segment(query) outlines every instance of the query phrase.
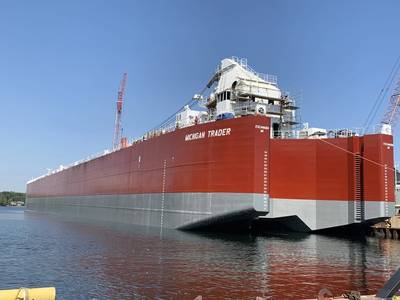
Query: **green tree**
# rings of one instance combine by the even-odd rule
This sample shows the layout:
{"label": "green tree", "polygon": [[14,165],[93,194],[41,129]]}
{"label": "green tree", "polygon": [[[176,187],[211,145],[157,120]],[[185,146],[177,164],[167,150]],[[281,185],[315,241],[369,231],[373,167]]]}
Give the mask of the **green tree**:
{"label": "green tree", "polygon": [[25,193],[21,193],[8,191],[2,191],[4,192],[0,192],[0,206],[4,206],[11,205],[9,204],[13,201],[21,201],[25,203],[25,197],[26,197]]}

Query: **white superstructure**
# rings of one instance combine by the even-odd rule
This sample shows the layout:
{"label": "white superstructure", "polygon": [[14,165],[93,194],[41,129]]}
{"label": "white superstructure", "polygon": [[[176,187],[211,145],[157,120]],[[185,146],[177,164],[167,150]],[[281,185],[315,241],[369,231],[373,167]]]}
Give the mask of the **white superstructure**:
{"label": "white superstructure", "polygon": [[[271,118],[271,138],[277,138],[316,139],[332,137],[343,137],[356,136],[366,133],[365,129],[358,128],[350,129],[338,129],[330,130],[322,128],[310,127],[306,122],[300,128],[296,112],[298,108],[290,94],[284,92],[279,88],[277,76],[259,73],[250,67],[244,58],[233,57],[223,59],[218,66],[203,92],[198,94],[194,95],[192,105],[187,105],[170,120],[161,124],[158,128],[151,132],[150,135],[167,132],[178,128],[190,126],[200,123],[216,121],[223,119],[242,117],[249,115],[264,115]],[[390,125],[383,125],[373,131],[387,134],[391,134]],[[196,110],[191,108],[196,102],[201,109]],[[202,93],[207,90],[209,94]]]}
{"label": "white superstructure", "polygon": [[278,86],[276,76],[259,73],[253,70],[247,63],[247,59],[240,59],[236,57],[228,58],[222,60],[212,78],[208,82],[207,87],[211,89],[211,92],[207,98],[202,100],[210,117],[216,120],[221,119],[244,116],[250,114],[265,115],[271,117],[273,130],[275,136],[279,136],[281,131],[293,130],[293,126],[297,124],[296,119],[296,107],[294,101],[289,95],[282,92]]}

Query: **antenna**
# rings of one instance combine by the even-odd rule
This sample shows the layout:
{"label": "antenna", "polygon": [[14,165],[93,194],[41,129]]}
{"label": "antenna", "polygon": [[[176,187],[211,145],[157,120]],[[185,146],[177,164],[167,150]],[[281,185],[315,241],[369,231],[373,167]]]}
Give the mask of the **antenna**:
{"label": "antenna", "polygon": [[123,100],[125,92],[125,88],[127,80],[127,73],[123,73],[123,75],[119,88],[118,92],[118,96],[116,104],[117,104],[116,108],[115,127],[113,141],[113,150],[119,149],[121,141],[122,135],[121,119],[123,104]]}

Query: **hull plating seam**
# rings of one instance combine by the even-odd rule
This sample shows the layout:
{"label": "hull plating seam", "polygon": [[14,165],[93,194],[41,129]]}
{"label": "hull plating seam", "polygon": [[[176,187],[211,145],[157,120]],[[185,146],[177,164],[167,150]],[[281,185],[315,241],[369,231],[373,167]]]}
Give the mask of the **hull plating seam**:
{"label": "hull plating seam", "polygon": [[88,205],[70,204],[66,204],[63,206],[74,206],[87,207],[98,208],[113,209],[132,210],[150,211],[161,212],[161,211],[175,213],[194,214],[212,215],[212,212],[192,211],[182,210],[162,209],[164,208],[158,209],[145,208],[125,207],[119,207],[99,205]]}

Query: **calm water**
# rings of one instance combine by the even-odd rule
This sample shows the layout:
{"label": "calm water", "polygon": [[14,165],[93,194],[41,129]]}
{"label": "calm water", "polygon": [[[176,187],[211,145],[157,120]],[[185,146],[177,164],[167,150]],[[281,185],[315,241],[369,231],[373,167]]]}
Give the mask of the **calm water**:
{"label": "calm water", "polygon": [[400,241],[371,238],[358,241],[315,235],[254,236],[246,234],[198,234],[164,230],[161,235],[159,230],[147,230],[141,227],[133,228],[95,223],[82,223],[39,214],[25,213],[21,208],[0,208],[0,289],[24,287],[56,286],[59,299],[193,299],[200,294],[205,299],[254,299],[258,296],[268,299],[300,299],[315,296],[322,287],[327,287],[337,294],[349,289],[359,290],[365,293],[374,293],[400,263]]}

